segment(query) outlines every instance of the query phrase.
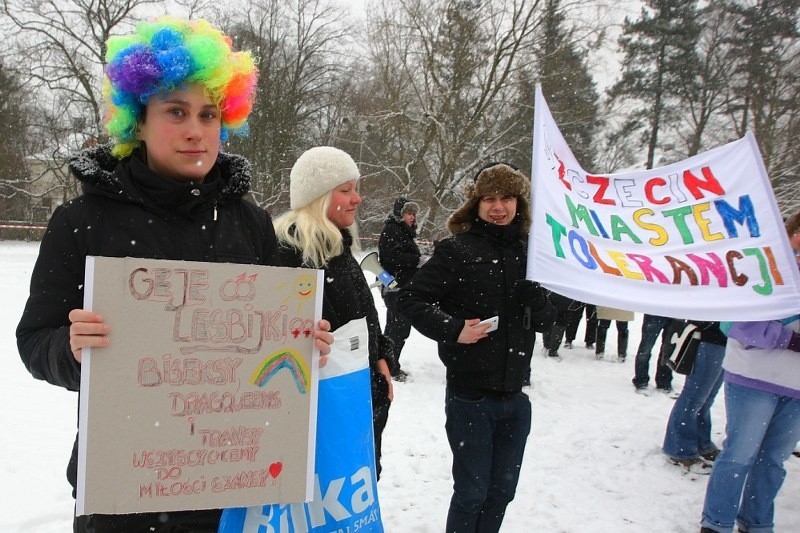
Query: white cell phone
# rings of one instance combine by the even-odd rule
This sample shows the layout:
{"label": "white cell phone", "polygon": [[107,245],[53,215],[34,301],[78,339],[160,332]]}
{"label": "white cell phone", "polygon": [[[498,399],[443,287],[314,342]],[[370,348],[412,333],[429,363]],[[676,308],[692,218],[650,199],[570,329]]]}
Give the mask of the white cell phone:
{"label": "white cell phone", "polygon": [[492,332],[496,330],[498,326],[499,320],[499,316],[495,316],[484,320],[478,323],[478,327],[486,324],[490,324],[490,327],[486,331],[486,333]]}

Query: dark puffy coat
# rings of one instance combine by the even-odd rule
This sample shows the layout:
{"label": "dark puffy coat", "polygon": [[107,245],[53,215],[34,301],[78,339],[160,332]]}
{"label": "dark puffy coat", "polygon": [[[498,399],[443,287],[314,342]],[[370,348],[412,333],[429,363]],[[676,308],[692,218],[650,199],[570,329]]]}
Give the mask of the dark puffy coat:
{"label": "dark puffy coat", "polygon": [[[242,199],[249,189],[250,164],[242,157],[221,153],[214,168],[203,184],[180,183],[168,180],[151,171],[136,153],[121,161],[111,156],[109,146],[100,146],[82,152],[70,161],[70,170],[82,182],[83,194],[57,208],[48,224],[31,278],[30,294],[16,332],[19,352],[25,365],[34,377],[73,391],[80,390],[80,366],[75,360],[69,346],[69,311],[83,307],[83,292],[85,257],[89,255],[116,257],[264,264],[273,251],[276,241],[271,219],[263,209]],[[74,488],[76,483],[76,457],[74,449],[67,476]]]}
{"label": "dark puffy coat", "polygon": [[401,209],[407,200],[399,197],[395,203],[393,212],[386,220],[379,241],[378,255],[381,266],[393,275],[400,287],[405,286],[417,270],[421,255],[420,251],[414,239],[416,235],[415,227],[408,226],[403,220]]}
{"label": "dark puffy coat", "polygon": [[[438,342],[439,357],[446,366],[448,387],[502,393],[519,391],[528,375],[535,335],[532,323],[548,327],[553,317],[552,305],[548,301],[542,309],[531,309],[520,296],[517,283],[526,276],[527,243],[520,237],[518,225],[496,226],[477,219],[466,232],[447,237],[438,243],[431,259],[422,266],[408,285],[399,293],[399,309],[411,320],[414,327],[424,335]],[[458,344],[457,339],[466,319],[484,319],[499,315],[499,329],[475,344]],[[531,315],[529,320],[525,320],[526,308]]]}
{"label": "dark puffy coat", "polygon": [[555,323],[566,327],[569,319],[569,313],[572,312],[582,311],[583,303],[554,292],[552,291],[548,291],[548,298],[553,305],[556,311],[556,316]]}

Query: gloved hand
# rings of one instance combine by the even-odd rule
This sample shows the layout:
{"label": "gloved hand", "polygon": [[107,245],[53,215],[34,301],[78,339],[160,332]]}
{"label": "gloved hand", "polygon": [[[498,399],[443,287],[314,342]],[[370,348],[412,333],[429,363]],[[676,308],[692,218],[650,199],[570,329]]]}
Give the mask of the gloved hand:
{"label": "gloved hand", "polygon": [[792,332],[790,340],[788,344],[787,349],[797,352],[800,352],[800,335],[796,332]]}
{"label": "gloved hand", "polygon": [[547,301],[546,290],[540,286],[538,282],[526,279],[525,279],[515,281],[515,291],[519,295],[520,301],[534,309],[538,309],[544,306]]}

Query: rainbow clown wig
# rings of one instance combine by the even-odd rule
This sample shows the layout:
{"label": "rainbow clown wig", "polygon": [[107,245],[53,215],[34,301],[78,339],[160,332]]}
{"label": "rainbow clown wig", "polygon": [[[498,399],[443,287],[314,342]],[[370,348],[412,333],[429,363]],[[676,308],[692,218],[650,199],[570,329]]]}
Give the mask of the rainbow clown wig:
{"label": "rainbow clown wig", "polygon": [[133,34],[108,38],[107,44],[106,65],[103,87],[107,108],[105,120],[107,130],[114,143],[113,154],[120,158],[128,156],[141,143],[136,137],[137,124],[150,97],[181,89],[191,83],[202,85],[210,98],[221,110],[221,141],[227,140],[230,134],[247,135],[247,118],[252,108],[257,77],[257,72],[252,55],[248,52],[233,52],[230,38],[204,20],[188,21],[164,16],[154,21],[139,24]]}

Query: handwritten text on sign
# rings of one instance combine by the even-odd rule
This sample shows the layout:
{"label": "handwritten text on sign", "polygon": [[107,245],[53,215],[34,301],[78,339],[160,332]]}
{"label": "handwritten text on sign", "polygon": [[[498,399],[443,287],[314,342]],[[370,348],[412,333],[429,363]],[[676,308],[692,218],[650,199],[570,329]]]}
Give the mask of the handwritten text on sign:
{"label": "handwritten text on sign", "polygon": [[306,500],[312,489],[311,450],[316,373],[312,362],[314,324],[317,320],[320,277],[317,271],[228,264],[193,263],[132,259],[89,258],[87,265],[87,306],[102,314],[111,329],[109,349],[94,349],[82,380],[80,462],[85,466],[79,480],[79,509],[87,513],[119,513],[204,508]]}

